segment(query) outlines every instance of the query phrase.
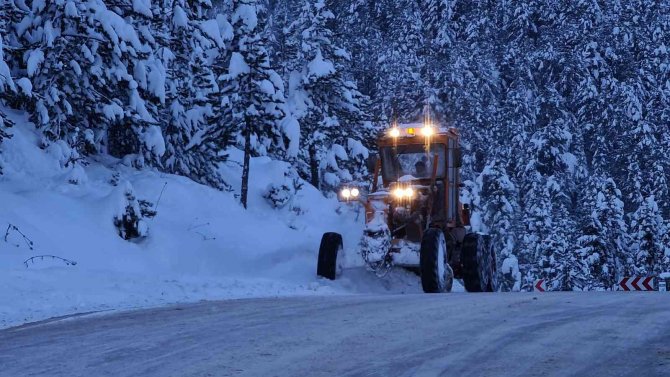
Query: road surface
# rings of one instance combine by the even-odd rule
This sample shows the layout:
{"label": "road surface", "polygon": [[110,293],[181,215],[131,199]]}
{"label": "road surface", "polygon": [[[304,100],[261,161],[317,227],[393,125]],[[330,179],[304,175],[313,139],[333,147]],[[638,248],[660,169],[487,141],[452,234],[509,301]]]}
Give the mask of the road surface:
{"label": "road surface", "polygon": [[165,308],[90,316],[23,326],[0,331],[0,376],[9,376],[411,376],[670,376],[670,293],[611,293],[474,294],[313,297],[206,302]]}

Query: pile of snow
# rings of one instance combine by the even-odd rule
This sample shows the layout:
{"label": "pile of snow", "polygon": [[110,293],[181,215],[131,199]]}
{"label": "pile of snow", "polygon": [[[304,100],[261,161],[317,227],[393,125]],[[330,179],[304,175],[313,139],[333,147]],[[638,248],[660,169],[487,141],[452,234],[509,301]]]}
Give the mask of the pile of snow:
{"label": "pile of snow", "polygon": [[[363,227],[363,211],[325,198],[307,183],[280,208],[275,208],[264,197],[272,184],[284,182],[288,164],[264,158],[252,159],[248,211],[242,208],[234,193],[220,192],[182,177],[151,171],[138,171],[110,158],[96,161],[87,166],[63,167],[57,145],[45,152],[37,147],[39,139],[22,114],[7,112],[18,125],[11,129],[15,136],[1,144],[7,168],[0,180],[0,237],[8,230],[6,240],[0,239],[0,328],[56,316],[113,309],[124,309],[212,299],[290,295],[395,292],[420,292],[418,278],[409,273],[397,271],[381,280],[361,268],[347,269],[342,279],[333,282],[317,278],[315,274],[319,241],[324,230],[343,233],[348,266],[361,266],[360,258],[354,255]],[[157,216],[144,219],[147,237],[128,241],[120,237],[114,221],[129,186],[138,200],[153,201]],[[221,169],[233,187],[239,187],[241,153],[232,150],[231,161]]]}

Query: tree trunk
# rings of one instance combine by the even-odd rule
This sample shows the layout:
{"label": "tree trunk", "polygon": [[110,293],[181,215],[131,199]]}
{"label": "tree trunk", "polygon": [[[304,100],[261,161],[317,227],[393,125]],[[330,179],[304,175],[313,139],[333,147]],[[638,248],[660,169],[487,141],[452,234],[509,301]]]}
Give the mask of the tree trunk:
{"label": "tree trunk", "polygon": [[244,149],[244,156],[242,177],[241,188],[241,203],[245,209],[247,209],[248,195],[248,189],[249,175],[250,165],[251,143],[251,121],[248,116],[245,116],[245,125],[244,136],[245,140]]}
{"label": "tree trunk", "polygon": [[309,150],[310,166],[311,180],[311,184],[318,189],[320,189],[320,184],[319,186],[320,181],[319,176],[318,162],[316,156],[316,146],[310,146]]}

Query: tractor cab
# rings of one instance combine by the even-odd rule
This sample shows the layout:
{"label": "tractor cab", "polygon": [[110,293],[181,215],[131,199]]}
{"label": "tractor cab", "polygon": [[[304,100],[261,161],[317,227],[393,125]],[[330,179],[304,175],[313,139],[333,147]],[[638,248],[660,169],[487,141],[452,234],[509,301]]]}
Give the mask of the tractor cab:
{"label": "tractor cab", "polygon": [[[461,210],[459,200],[461,156],[459,144],[459,136],[456,129],[422,124],[401,124],[395,126],[378,139],[379,154],[380,158],[379,171],[375,171],[375,183],[381,176],[382,189],[388,190],[396,201],[405,204],[409,204],[416,200],[427,209],[431,210],[429,218],[434,225],[447,226],[469,225],[468,216]],[[374,186],[373,191],[380,188]],[[431,203],[425,203],[429,198]]]}

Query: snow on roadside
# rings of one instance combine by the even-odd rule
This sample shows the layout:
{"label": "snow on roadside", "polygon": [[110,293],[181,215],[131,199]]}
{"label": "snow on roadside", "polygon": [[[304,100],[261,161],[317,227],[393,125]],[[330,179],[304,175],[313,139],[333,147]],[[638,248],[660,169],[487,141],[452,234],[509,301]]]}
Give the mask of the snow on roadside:
{"label": "snow on roadside", "polygon": [[[359,267],[347,271],[343,279],[333,282],[316,278],[315,273],[317,253],[321,235],[325,231],[337,231],[344,235],[348,266],[361,266],[357,257],[352,257],[362,230],[363,213],[326,198],[312,187],[306,184],[289,205],[281,209],[273,209],[263,196],[269,184],[282,180],[287,164],[265,158],[252,159],[250,206],[245,212],[232,193],[223,193],[181,177],[150,171],[140,172],[111,159],[94,162],[83,169],[61,168],[57,158],[37,148],[39,139],[28,127],[18,126],[12,129],[15,136],[2,146],[9,167],[0,181],[0,227],[4,230],[10,224],[14,225],[34,243],[32,251],[18,231],[10,230],[7,242],[0,238],[0,328],[81,312],[135,308],[212,299],[296,295],[395,292],[419,292],[418,278],[406,272],[395,272],[392,277],[378,279]],[[118,192],[126,184],[130,184],[138,198],[158,203],[158,215],[148,221],[149,236],[138,242],[127,242],[117,235],[112,219],[118,208]],[[222,169],[234,187],[239,187],[239,153],[232,151],[231,162]],[[56,258],[37,259],[25,266],[23,261],[35,255],[52,255],[78,262],[73,267]],[[10,113],[17,123],[26,122],[19,113]],[[78,176],[77,184],[71,184],[73,174]],[[112,186],[111,180],[118,180],[118,186]]]}

